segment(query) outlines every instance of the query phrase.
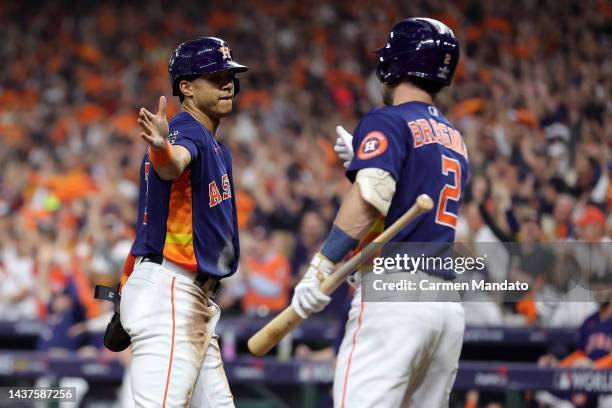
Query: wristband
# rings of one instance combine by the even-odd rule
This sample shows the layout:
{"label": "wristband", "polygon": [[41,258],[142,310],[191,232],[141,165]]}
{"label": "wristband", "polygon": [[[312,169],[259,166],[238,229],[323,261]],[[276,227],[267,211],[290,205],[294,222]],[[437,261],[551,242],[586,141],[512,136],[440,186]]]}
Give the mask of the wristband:
{"label": "wristband", "polygon": [[149,157],[154,167],[161,167],[169,165],[172,162],[173,152],[171,144],[164,140],[164,144],[161,149],[157,149],[152,146],[149,149]]}
{"label": "wristband", "polygon": [[346,254],[357,246],[358,241],[339,228],[335,225],[333,225],[329,234],[322,248],[321,253],[330,260],[335,263],[339,262]]}

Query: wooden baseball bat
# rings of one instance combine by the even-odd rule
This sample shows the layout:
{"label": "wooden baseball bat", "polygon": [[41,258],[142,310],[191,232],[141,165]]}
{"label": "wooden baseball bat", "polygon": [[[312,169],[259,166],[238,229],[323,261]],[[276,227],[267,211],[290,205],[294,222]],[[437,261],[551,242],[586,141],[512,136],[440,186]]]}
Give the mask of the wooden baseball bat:
{"label": "wooden baseball bat", "polygon": [[[321,283],[320,287],[322,292],[329,295],[355,270],[369,259],[382,244],[386,243],[415,218],[433,208],[433,201],[427,194],[419,195],[414,205],[404,214],[362,250],[352,257]],[[289,305],[286,309],[269,322],[248,340],[248,349],[256,356],[263,356],[275,346],[285,336],[301,324],[303,320]]]}

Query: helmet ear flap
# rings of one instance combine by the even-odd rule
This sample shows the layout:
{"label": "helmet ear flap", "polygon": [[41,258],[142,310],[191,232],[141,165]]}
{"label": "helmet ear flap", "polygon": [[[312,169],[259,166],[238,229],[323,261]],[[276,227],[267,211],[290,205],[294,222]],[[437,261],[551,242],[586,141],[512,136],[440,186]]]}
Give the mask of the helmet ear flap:
{"label": "helmet ear flap", "polygon": [[393,60],[383,63],[378,65],[376,69],[376,74],[378,78],[383,84],[390,85],[396,82],[401,79],[402,76],[399,72],[398,74],[396,65]]}

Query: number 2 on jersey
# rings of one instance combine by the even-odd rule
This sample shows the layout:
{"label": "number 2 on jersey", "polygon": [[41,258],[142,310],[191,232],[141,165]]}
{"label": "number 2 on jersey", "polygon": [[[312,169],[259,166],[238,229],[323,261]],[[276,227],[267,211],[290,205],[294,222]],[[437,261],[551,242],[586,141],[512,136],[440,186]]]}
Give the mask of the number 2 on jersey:
{"label": "number 2 on jersey", "polygon": [[443,175],[448,176],[450,171],[453,173],[454,183],[446,183],[440,193],[436,213],[435,222],[442,225],[455,229],[457,218],[456,214],[446,210],[448,200],[450,200],[458,202],[461,195],[461,167],[459,162],[442,154],[442,171]]}

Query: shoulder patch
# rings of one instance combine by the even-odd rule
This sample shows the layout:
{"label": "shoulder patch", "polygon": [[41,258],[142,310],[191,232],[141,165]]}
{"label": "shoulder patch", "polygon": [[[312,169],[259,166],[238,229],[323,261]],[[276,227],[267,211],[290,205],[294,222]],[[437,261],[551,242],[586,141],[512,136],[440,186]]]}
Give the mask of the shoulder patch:
{"label": "shoulder patch", "polygon": [[386,151],[388,146],[388,142],[386,137],[383,132],[377,131],[370,131],[364,138],[358,150],[358,158],[362,160],[367,160],[380,155]]}

